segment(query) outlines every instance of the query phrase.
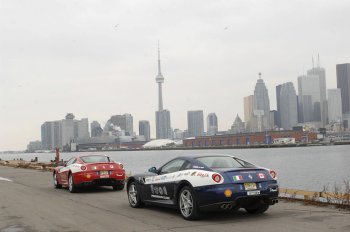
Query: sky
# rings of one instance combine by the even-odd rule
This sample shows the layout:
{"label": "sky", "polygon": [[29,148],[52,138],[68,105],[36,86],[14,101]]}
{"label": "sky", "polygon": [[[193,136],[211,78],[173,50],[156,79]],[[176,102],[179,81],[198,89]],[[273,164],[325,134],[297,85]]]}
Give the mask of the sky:
{"label": "sky", "polygon": [[243,97],[253,94],[259,71],[269,91],[271,109],[276,109],[275,85],[291,81],[297,89],[297,77],[312,67],[312,56],[317,66],[317,54],[320,54],[320,65],[326,69],[327,88],[336,88],[336,63],[350,63],[350,0],[287,1],[283,0],[210,0],[141,0],[137,1],[97,0],[33,0],[29,1],[9,0],[0,0],[0,150],[24,150],[29,141],[41,139],[40,127],[43,122],[63,119],[68,112],[74,113],[77,119],[88,118],[91,123],[94,119],[104,125],[111,115],[129,113],[133,115],[134,131],[138,131],[138,120],[149,120],[151,125],[151,135],[155,136],[155,112],[157,108],[157,44],[160,40],[162,74],[165,79],[163,86],[163,106],[171,112],[172,128],[187,129],[187,110],[204,110],[204,118],[213,111],[218,115],[219,130],[228,130],[238,113],[243,120]]}

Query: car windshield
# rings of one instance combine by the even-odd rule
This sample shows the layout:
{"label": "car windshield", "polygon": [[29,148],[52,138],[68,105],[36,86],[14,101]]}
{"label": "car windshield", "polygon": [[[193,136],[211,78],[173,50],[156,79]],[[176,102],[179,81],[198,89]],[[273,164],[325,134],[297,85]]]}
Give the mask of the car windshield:
{"label": "car windshield", "polygon": [[251,168],[256,167],[256,166],[243,160],[231,157],[215,156],[211,156],[213,157],[203,157],[195,158],[199,161],[206,165],[207,167],[212,168]]}
{"label": "car windshield", "polygon": [[110,162],[109,158],[106,156],[101,156],[97,155],[95,156],[85,156],[81,157],[81,160],[85,163],[93,163],[106,162]]}

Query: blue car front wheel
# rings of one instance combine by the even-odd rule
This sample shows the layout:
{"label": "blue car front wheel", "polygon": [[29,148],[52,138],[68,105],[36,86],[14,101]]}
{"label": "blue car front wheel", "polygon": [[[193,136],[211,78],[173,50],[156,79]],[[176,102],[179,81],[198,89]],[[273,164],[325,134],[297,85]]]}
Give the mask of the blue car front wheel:
{"label": "blue car front wheel", "polygon": [[131,182],[128,186],[127,191],[129,203],[131,207],[135,208],[139,208],[143,206],[143,202],[141,201],[138,189],[135,182]]}

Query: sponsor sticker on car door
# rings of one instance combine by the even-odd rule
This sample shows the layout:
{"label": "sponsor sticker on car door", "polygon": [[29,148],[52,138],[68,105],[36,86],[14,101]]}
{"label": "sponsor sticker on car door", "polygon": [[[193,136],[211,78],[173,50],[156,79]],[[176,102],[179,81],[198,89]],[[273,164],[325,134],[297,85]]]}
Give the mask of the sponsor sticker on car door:
{"label": "sponsor sticker on car door", "polygon": [[152,198],[163,199],[167,200],[171,198],[168,196],[168,192],[166,186],[158,185],[150,185],[151,192],[151,196]]}

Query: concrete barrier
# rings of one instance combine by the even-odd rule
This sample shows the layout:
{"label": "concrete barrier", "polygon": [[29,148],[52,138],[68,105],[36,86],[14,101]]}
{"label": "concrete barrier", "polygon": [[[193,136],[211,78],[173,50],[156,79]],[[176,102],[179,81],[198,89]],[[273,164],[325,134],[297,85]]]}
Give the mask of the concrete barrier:
{"label": "concrete barrier", "polygon": [[280,197],[287,198],[301,199],[311,201],[316,201],[334,203],[339,203],[336,201],[341,201],[341,203],[346,205],[350,205],[350,194],[348,193],[336,192],[338,193],[331,192],[327,192],[323,191],[319,192],[302,190],[294,189],[290,189],[280,188]]}

